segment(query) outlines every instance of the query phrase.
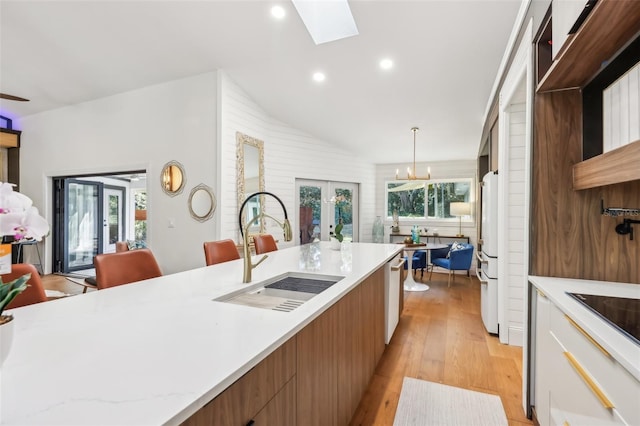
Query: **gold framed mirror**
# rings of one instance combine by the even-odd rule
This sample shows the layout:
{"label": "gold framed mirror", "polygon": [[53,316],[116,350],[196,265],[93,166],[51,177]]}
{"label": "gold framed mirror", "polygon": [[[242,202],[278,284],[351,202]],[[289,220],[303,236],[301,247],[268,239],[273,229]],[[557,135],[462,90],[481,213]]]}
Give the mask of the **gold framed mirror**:
{"label": "gold framed mirror", "polygon": [[209,220],[214,214],[217,204],[215,196],[212,189],[208,186],[204,184],[199,184],[191,190],[188,203],[190,213],[193,218],[201,222]]}
{"label": "gold framed mirror", "polygon": [[[239,209],[248,195],[265,190],[264,171],[264,142],[255,138],[251,137],[240,132],[236,132],[237,202],[237,209]],[[250,202],[245,206],[244,214],[241,220],[243,228],[247,221],[264,211],[264,196],[260,195],[254,200]],[[264,221],[261,220],[259,224],[254,224],[249,230],[249,234],[264,233],[265,229]]]}
{"label": "gold framed mirror", "polygon": [[183,165],[176,161],[170,161],[164,165],[161,174],[161,188],[168,196],[175,196],[181,193],[185,187],[186,179],[186,174]]}

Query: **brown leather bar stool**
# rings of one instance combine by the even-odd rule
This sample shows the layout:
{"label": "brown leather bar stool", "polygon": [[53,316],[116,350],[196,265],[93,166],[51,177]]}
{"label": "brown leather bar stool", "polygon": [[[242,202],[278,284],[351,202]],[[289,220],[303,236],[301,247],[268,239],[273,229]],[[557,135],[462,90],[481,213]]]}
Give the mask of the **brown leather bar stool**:
{"label": "brown leather bar stool", "polygon": [[27,283],[27,288],[21,293],[16,296],[8,305],[6,309],[10,309],[47,301],[47,297],[38,271],[33,264],[12,264],[12,270],[10,273],[1,275],[3,283],[6,283],[14,280],[30,272],[31,276]]}
{"label": "brown leather bar stool", "polygon": [[133,250],[106,254],[99,254],[94,259],[94,264],[96,271],[96,281],[98,290],[157,277],[162,276],[160,268],[152,252],[148,249],[137,249]]}
{"label": "brown leather bar stool", "polygon": [[261,254],[278,250],[275,240],[271,234],[257,234],[252,236],[255,248],[255,254]]}
{"label": "brown leather bar stool", "polygon": [[208,266],[233,260],[240,259],[240,256],[234,241],[230,239],[223,240],[207,242],[203,243],[206,265]]}

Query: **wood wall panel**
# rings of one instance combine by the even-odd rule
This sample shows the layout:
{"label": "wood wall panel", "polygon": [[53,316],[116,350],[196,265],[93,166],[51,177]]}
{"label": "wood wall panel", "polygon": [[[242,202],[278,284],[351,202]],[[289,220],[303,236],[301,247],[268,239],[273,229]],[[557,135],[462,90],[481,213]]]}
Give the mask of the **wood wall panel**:
{"label": "wood wall panel", "polygon": [[558,276],[559,271],[565,271],[581,259],[576,249],[581,246],[581,238],[577,228],[579,211],[573,208],[575,203],[566,201],[574,196],[572,189],[572,165],[581,160],[581,150],[578,136],[581,130],[581,98],[577,90],[554,93],[536,95],[535,105],[536,123],[533,154],[532,223],[531,254],[533,275]]}
{"label": "wood wall panel", "polygon": [[636,181],[579,191],[572,189],[572,166],[581,161],[582,114],[581,95],[577,89],[566,91],[536,94],[535,103],[535,127],[534,134],[530,266],[533,275],[640,283],[640,227],[636,228],[638,237],[632,241],[615,233],[615,224],[622,221],[601,215],[600,204],[603,199],[606,206],[640,208],[640,181]]}
{"label": "wood wall panel", "polygon": [[[600,231],[603,236],[602,268],[608,280],[613,281],[640,283],[640,224],[634,225],[634,241],[630,240],[629,235],[620,235],[615,232],[615,226],[623,221],[621,217],[600,216]],[[640,181],[621,184],[604,187],[599,190],[606,207],[621,207],[640,208]],[[640,220],[638,216],[629,219]]]}

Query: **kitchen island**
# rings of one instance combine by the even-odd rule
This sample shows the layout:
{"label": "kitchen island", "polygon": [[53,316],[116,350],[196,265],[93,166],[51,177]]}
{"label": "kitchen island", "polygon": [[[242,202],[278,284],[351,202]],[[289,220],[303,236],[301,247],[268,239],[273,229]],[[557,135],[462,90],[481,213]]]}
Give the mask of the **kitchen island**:
{"label": "kitchen island", "polygon": [[[336,308],[368,281],[379,295],[383,266],[402,249],[398,245],[352,243],[347,253],[329,249],[329,243],[322,242],[270,252],[268,259],[253,271],[253,284],[287,272],[300,272],[345,277],[291,312],[280,312],[212,300],[239,291],[250,284],[242,284],[242,259],[131,284],[12,310],[16,323],[13,345],[1,371],[1,424],[60,424],[71,425],[108,424],[112,425],[179,424],[186,421],[246,374],[278,351],[298,344],[297,366],[299,379],[303,352],[300,351],[302,331],[315,327],[321,332],[328,326],[317,322],[330,320],[340,335],[349,322],[324,319],[329,311],[352,316],[360,309]],[[379,297],[368,304],[363,292],[358,306],[380,306]],[[384,342],[384,327],[380,326],[372,342]],[[324,346],[341,350],[341,346],[332,344]],[[310,391],[299,386],[297,394]]]}

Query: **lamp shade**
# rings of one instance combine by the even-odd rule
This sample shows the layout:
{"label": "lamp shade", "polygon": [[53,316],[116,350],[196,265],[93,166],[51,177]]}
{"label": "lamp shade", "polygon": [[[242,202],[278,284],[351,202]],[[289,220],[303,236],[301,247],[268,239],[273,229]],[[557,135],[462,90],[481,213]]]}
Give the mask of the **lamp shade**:
{"label": "lamp shade", "polygon": [[467,202],[454,202],[450,203],[450,214],[453,216],[467,216],[471,214],[471,204]]}

